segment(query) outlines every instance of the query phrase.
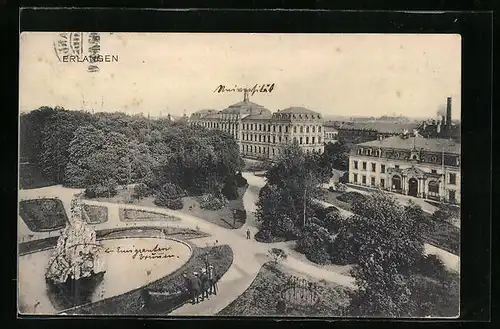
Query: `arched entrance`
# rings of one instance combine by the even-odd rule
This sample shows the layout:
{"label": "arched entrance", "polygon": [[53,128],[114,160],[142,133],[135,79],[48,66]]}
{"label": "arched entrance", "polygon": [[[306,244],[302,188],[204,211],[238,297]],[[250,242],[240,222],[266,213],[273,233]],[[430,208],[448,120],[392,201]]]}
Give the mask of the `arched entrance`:
{"label": "arched entrance", "polygon": [[428,198],[431,199],[439,200],[439,183],[435,181],[430,181],[428,184]]}
{"label": "arched entrance", "polygon": [[392,189],[398,192],[401,192],[402,189],[401,178],[400,176],[393,176],[392,179]]}
{"label": "arched entrance", "polygon": [[417,197],[418,193],[418,180],[414,178],[410,178],[408,182],[409,183],[408,194],[408,195],[412,196]]}

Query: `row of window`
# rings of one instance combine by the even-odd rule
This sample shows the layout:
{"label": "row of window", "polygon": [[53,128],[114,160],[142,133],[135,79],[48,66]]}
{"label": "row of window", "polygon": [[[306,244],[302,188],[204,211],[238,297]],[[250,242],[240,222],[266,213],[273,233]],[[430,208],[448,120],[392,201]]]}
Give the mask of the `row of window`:
{"label": "row of window", "polygon": [[[299,141],[299,144],[316,144],[316,142],[321,145],[321,136],[316,137],[312,135],[311,139],[308,137],[304,137],[306,138],[300,137],[297,141],[297,137],[293,137],[293,142]],[[266,142],[266,136],[261,135],[243,134],[243,140],[248,141],[262,142]],[[288,143],[288,138],[286,135],[283,139],[280,135],[276,139],[276,136],[272,136],[272,143],[275,144],[276,142],[281,143],[283,142]],[[267,136],[267,143],[271,143],[271,136]]]}
{"label": "row of window", "polygon": [[[374,150],[370,148],[358,148],[356,153],[359,155],[372,156],[379,157],[382,153],[380,149],[376,149]],[[445,164],[450,165],[459,165],[460,160],[458,156],[445,156]],[[425,162],[437,163],[442,161],[441,157],[435,155],[431,155],[425,157]],[[399,152],[394,152],[393,153],[389,153],[385,156],[398,159],[402,156]],[[419,156],[416,154],[411,155],[411,160],[419,160]]]}
{"label": "row of window", "polygon": [[[266,154],[270,154],[274,155],[282,153],[280,148],[274,148],[263,146],[243,145],[243,151],[253,153]],[[314,149],[312,152],[321,152],[321,149]],[[311,151],[311,150],[307,148],[306,153],[310,153]]]}
{"label": "row of window", "polygon": [[[355,170],[359,170],[358,161],[354,160],[356,161],[353,161],[353,166]],[[376,163],[371,163],[371,170],[372,172],[376,172]],[[385,173],[385,170],[386,168],[384,164],[381,164],[380,167],[380,171],[381,173]],[[362,170],[367,170],[367,162],[363,161],[362,164]],[[399,168],[399,165],[396,165],[396,168]]]}
{"label": "row of window", "polygon": [[[456,183],[456,177],[457,179],[456,173],[448,173],[448,184],[453,185],[457,184]],[[384,164],[380,164],[380,173],[385,173],[386,171],[386,167]],[[355,170],[359,170],[358,161],[353,161],[353,166]],[[371,163],[371,172],[376,172],[376,163]],[[363,161],[362,164],[362,170],[367,170],[367,162]],[[432,168],[431,173],[436,174],[437,174],[437,170],[433,169]],[[399,169],[399,165],[395,165],[395,169]]]}
{"label": "row of window", "polygon": [[[289,131],[288,126],[284,126],[278,125],[278,126],[266,124],[243,124],[243,130],[267,131],[270,132],[276,132],[276,126],[279,133],[285,132],[286,134]],[[200,125],[208,128],[227,129],[238,129],[238,123],[231,124],[231,123],[206,122],[199,122]],[[300,126],[298,130],[294,125],[293,130],[294,134],[298,131],[301,133],[310,133],[310,132],[314,133],[323,131],[321,126]]]}
{"label": "row of window", "polygon": [[[360,155],[365,155],[372,156],[370,155],[376,156],[380,156],[381,154],[381,150],[379,149],[371,150],[373,149],[368,149],[358,148],[357,150],[357,154]],[[398,157],[397,155],[396,157]]]}
{"label": "row of window", "polygon": [[[427,194],[429,198],[439,198],[440,191],[439,190],[439,182],[433,181],[428,182],[428,194]],[[397,176],[393,178],[392,184],[392,188],[397,191],[402,189],[400,177]],[[358,174],[353,174],[353,183],[367,185],[367,178],[365,175],[361,175],[361,182],[358,181]],[[456,190],[448,190],[448,199],[451,203],[456,201]],[[380,178],[378,187],[382,188],[386,188],[386,182],[384,178]],[[370,186],[374,187],[377,186],[375,177],[370,177]]]}
{"label": "row of window", "polygon": [[[253,124],[245,123],[247,124],[243,124],[243,130],[260,131],[266,131],[271,132],[271,128],[273,133],[274,132],[278,131],[279,133],[283,132],[288,133],[289,130],[287,125],[282,126],[282,125],[258,124]],[[322,131],[322,127],[320,126],[310,126],[312,127],[306,126],[300,126],[299,129],[300,133],[304,133],[304,129],[306,133],[312,132],[313,133]],[[297,134],[297,126],[293,126],[293,132]]]}
{"label": "row of window", "polygon": [[297,119],[295,118],[302,119],[321,119],[321,115],[319,114],[299,114],[279,113],[274,113],[273,116],[274,118],[283,119],[288,119],[292,118]]}

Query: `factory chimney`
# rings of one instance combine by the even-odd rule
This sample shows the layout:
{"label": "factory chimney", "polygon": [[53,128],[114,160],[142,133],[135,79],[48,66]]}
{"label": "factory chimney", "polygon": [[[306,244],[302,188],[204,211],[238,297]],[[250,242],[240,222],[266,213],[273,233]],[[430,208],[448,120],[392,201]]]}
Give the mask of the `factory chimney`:
{"label": "factory chimney", "polygon": [[451,121],[452,101],[452,97],[447,97],[446,117],[446,125],[448,129],[451,125]]}

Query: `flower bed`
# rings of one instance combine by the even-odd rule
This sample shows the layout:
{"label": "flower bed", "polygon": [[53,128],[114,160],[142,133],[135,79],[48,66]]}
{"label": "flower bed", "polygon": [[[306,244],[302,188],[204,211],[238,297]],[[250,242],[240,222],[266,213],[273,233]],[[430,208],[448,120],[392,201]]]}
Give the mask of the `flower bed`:
{"label": "flower bed", "polygon": [[343,307],[349,304],[348,289],[333,283],[306,278],[306,282],[311,282],[317,285],[316,293],[317,297],[317,302],[313,304],[304,302],[304,303],[299,302],[286,305],[286,312],[278,312],[277,305],[279,300],[291,274],[303,277],[303,275],[283,266],[273,266],[268,263],[264,265],[251,285],[245,292],[216,315],[223,316],[274,316],[278,315],[295,316],[341,316]]}
{"label": "flower bed", "polygon": [[41,199],[24,200],[19,202],[19,211],[21,217],[31,231],[38,232],[57,230],[65,227],[68,218],[61,200],[52,198],[45,198]]}
{"label": "flower bed", "polygon": [[137,221],[179,221],[181,220],[177,217],[165,214],[135,209],[119,208],[119,214],[120,220],[124,222]]}
{"label": "flower bed", "polygon": [[338,200],[351,204],[355,202],[363,202],[366,198],[363,194],[356,192],[345,192],[337,197]]}
{"label": "flower bed", "polygon": [[84,216],[85,221],[89,224],[100,224],[108,221],[108,208],[103,206],[84,204],[83,207],[84,211],[87,216]]}

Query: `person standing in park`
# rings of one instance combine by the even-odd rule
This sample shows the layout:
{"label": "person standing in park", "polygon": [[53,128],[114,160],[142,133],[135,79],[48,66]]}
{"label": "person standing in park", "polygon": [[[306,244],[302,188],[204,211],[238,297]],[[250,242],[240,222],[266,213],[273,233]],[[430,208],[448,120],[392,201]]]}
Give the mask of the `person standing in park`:
{"label": "person standing in park", "polygon": [[206,298],[205,297],[208,299],[209,298],[208,291],[208,275],[206,269],[207,268],[202,268],[201,271],[201,277],[200,275],[201,285],[200,287],[201,291],[201,299],[202,301]]}
{"label": "person standing in park", "polygon": [[189,296],[191,297],[192,296],[192,292],[191,281],[187,274],[185,273],[184,272],[182,276],[184,280],[184,285],[185,293]]}
{"label": "person standing in park", "polygon": [[209,269],[207,268],[211,265],[210,264],[208,253],[206,253],[204,259],[205,269]]}
{"label": "person standing in park", "polygon": [[218,295],[217,294],[217,288],[216,283],[217,285],[217,279],[215,270],[213,266],[211,265],[210,265],[208,270],[209,286],[210,294]]}
{"label": "person standing in park", "polygon": [[150,304],[151,297],[149,291],[146,289],[142,289],[141,291],[141,295],[142,303],[141,308],[149,308]]}
{"label": "person standing in park", "polygon": [[191,288],[191,292],[192,304],[196,304],[199,302],[200,286],[200,280],[197,272],[194,272],[192,277],[190,286]]}
{"label": "person standing in park", "polygon": [[250,235],[251,233],[249,229],[247,229],[246,234],[246,239],[250,239]]}

